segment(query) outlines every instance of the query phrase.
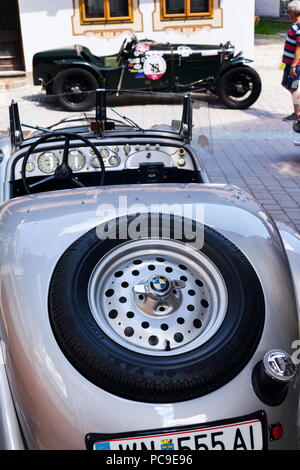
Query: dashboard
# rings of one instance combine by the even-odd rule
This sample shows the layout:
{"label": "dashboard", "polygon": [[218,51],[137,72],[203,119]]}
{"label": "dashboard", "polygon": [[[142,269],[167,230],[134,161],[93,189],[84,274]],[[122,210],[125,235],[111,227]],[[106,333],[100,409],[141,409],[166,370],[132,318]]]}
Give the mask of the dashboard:
{"label": "dashboard", "polygon": [[[106,170],[113,171],[121,171],[127,169],[138,169],[141,164],[146,163],[162,163],[164,167],[191,170],[195,170],[195,166],[192,157],[184,147],[165,145],[161,145],[157,143],[140,143],[132,144],[127,143],[119,145],[96,145],[103,160]],[[49,146],[39,151],[37,147],[34,153],[30,155],[26,165],[26,177],[43,177],[53,174],[62,161],[63,153],[63,148],[59,149],[54,149]],[[77,146],[70,146],[68,157],[68,164],[74,173],[91,173],[100,171],[100,163],[92,148],[81,145]],[[17,162],[15,167],[14,176],[15,181],[21,178],[22,157]]]}

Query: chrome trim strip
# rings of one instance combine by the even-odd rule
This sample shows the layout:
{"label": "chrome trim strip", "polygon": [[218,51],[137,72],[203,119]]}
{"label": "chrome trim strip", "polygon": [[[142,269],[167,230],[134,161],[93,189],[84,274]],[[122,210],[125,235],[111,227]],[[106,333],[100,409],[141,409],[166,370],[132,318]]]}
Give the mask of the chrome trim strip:
{"label": "chrome trim strip", "polygon": [[1,341],[0,354],[0,450],[23,450],[25,449],[15,408],[13,402],[5,367],[5,363],[3,351],[3,346],[5,347],[3,341]]}

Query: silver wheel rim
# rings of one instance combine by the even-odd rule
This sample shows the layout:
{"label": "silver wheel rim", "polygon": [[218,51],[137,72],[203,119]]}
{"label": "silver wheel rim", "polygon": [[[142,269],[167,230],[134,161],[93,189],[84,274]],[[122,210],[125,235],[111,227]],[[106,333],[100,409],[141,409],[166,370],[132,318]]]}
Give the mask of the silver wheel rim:
{"label": "silver wheel rim", "polygon": [[[152,239],[144,239],[124,243],[106,254],[95,267],[90,277],[88,287],[88,300],[93,317],[101,329],[114,341],[124,347],[138,353],[155,356],[168,356],[182,354],[197,348],[206,342],[218,331],[225,317],[228,299],[226,286],[223,277],[215,265],[201,252],[182,242],[172,240]],[[160,292],[156,293],[150,286],[159,285]]]}

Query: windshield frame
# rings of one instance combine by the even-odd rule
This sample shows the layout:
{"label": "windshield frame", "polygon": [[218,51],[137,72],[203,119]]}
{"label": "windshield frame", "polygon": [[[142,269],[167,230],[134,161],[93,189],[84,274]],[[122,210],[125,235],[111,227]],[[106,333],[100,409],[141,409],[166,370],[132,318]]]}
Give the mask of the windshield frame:
{"label": "windshield frame", "polygon": [[[155,129],[144,129],[132,119],[111,107],[107,108],[106,102],[107,92],[115,92],[117,95],[122,92],[130,92],[127,90],[114,90],[98,89],[96,92],[96,105],[94,110],[90,112],[83,112],[74,116],[68,116],[46,127],[35,125],[27,124],[24,119],[21,123],[19,104],[13,100],[9,107],[10,132],[12,148],[16,149],[21,147],[24,141],[28,141],[35,137],[40,136],[46,133],[54,133],[59,130],[74,131],[85,134],[89,130],[97,133],[99,137],[110,136],[113,130],[114,135],[131,132],[136,132],[143,133],[149,130],[156,135],[161,132],[180,139],[188,143],[192,137],[191,133],[192,127],[192,108],[190,95],[181,95],[183,99],[182,104],[182,113],[180,121],[172,121],[171,126],[167,125],[161,125]],[[109,110],[118,115],[122,120],[107,117],[107,110]],[[178,96],[173,93],[160,93],[154,92],[153,95],[161,95],[165,97],[167,95]],[[80,125],[64,126],[64,125],[72,122]],[[30,129],[37,132],[25,132],[25,129]],[[136,91],[138,93],[145,94],[144,92]]]}

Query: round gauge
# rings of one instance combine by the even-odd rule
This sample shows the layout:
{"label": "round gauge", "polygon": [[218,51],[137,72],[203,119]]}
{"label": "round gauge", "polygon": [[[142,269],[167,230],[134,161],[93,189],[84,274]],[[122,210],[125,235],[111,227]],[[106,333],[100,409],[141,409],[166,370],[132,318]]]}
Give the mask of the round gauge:
{"label": "round gauge", "polygon": [[69,151],[68,158],[68,164],[72,171],[77,171],[81,170],[84,166],[86,162],[86,159],[83,153],[78,150],[74,150],[76,149]]}
{"label": "round gauge", "polygon": [[47,173],[52,173],[55,171],[59,164],[59,160],[56,155],[52,152],[44,152],[39,156],[38,161],[38,167],[42,172]]}
{"label": "round gauge", "polygon": [[90,162],[93,167],[96,168],[100,168],[100,162],[98,157],[96,156],[92,158],[91,158]]}
{"label": "round gauge", "polygon": [[25,167],[25,171],[28,172],[32,172],[34,170],[35,166],[33,162],[27,162]]}
{"label": "round gauge", "polygon": [[99,152],[102,157],[103,158],[107,158],[109,155],[109,150],[107,148],[103,148],[99,150],[101,151]]}
{"label": "round gauge", "polygon": [[108,161],[110,162],[108,163],[112,166],[118,166],[120,163],[120,158],[117,156],[111,156]]}

